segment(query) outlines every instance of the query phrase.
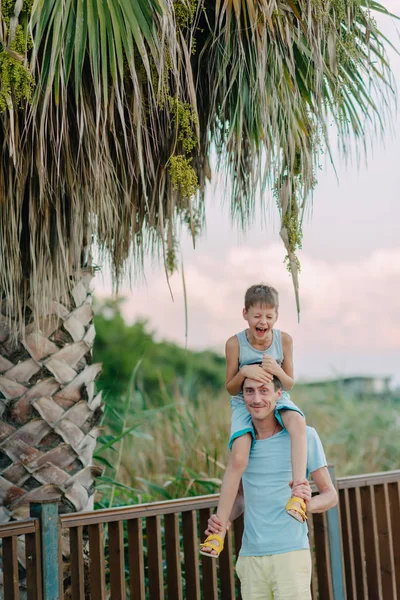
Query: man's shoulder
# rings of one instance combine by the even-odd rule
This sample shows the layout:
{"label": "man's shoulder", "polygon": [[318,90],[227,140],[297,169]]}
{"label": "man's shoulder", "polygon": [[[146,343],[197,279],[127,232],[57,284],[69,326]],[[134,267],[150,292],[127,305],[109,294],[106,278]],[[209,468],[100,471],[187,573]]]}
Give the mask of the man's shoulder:
{"label": "man's shoulder", "polygon": [[307,434],[308,435],[318,435],[316,429],[313,427],[308,425],[306,426]]}
{"label": "man's shoulder", "polygon": [[315,428],[307,425],[306,428],[307,438],[308,442],[311,442],[315,440],[319,440],[320,442],[320,437],[318,434],[318,433]]}
{"label": "man's shoulder", "polygon": [[312,427],[307,426],[307,443],[308,451],[307,468],[309,473],[313,473],[314,471],[323,467],[327,466],[327,462],[322,442],[316,430]]}

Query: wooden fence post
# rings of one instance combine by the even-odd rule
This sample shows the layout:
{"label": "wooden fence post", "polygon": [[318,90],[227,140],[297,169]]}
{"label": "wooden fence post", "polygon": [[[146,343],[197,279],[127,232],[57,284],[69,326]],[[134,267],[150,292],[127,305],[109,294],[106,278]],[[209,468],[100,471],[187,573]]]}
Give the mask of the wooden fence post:
{"label": "wooden fence post", "polygon": [[[339,516],[338,505],[327,511],[326,515],[328,535],[329,553],[332,586],[333,596],[333,600],[345,600],[345,594],[343,568],[343,560]],[[337,490],[337,485],[334,468],[333,466],[329,466],[329,471],[334,485]]]}
{"label": "wooden fence post", "polygon": [[60,543],[59,538],[60,530],[59,525],[58,504],[55,500],[48,501],[34,502],[30,503],[30,516],[39,519],[40,527],[40,543],[42,580],[43,600],[60,600],[60,572],[59,557]]}

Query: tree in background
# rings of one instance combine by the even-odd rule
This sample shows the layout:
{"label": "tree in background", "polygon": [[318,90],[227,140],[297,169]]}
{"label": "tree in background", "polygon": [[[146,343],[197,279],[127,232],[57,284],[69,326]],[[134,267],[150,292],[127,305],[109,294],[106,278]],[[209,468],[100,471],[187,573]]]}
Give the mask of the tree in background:
{"label": "tree in background", "polygon": [[203,224],[205,181],[211,174],[211,154],[215,149],[219,168],[230,179],[232,216],[244,226],[252,216],[257,192],[264,198],[267,185],[274,192],[281,217],[281,235],[287,250],[287,261],[297,290],[297,249],[301,243],[301,221],[316,180],[319,150],[329,148],[328,130],[334,122],[343,153],[353,137],[363,144],[384,126],[394,96],[386,50],[389,43],[379,31],[370,11],[388,12],[373,0],[226,0],[62,0],[2,0],[0,28],[0,410],[0,520],[26,516],[28,500],[61,496],[60,511],[81,510],[91,505],[97,468],[92,465],[102,398],[93,391],[101,365],[91,362],[94,332],[90,290],[92,245],[97,244],[103,261],[109,260],[116,285],[129,270],[139,271],[145,254],[163,255],[167,273],[175,269],[180,225],[187,226],[195,239]]}
{"label": "tree in background", "polygon": [[165,403],[177,391],[195,401],[201,391],[215,396],[220,395],[225,385],[225,361],[224,357],[211,351],[198,352],[187,350],[174,343],[155,340],[154,332],[149,330],[147,322],[140,319],[131,325],[126,323],[120,311],[121,300],[110,300],[101,304],[96,311],[95,323],[96,331],[96,339],[93,352],[94,360],[103,363],[102,375],[99,385],[105,396],[106,404],[108,395],[113,408],[119,410],[123,402],[123,397],[127,392],[134,369],[136,371],[135,388],[148,398],[153,406]]}

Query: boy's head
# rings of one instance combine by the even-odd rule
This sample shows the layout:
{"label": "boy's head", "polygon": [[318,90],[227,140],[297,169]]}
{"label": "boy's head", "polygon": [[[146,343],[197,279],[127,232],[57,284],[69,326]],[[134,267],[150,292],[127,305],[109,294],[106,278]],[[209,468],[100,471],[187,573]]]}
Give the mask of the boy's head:
{"label": "boy's head", "polygon": [[251,307],[255,306],[275,308],[277,312],[279,308],[279,296],[277,290],[271,286],[264,284],[256,284],[247,289],[244,300],[244,307],[247,312]]}
{"label": "boy's head", "polygon": [[263,284],[252,285],[246,292],[245,297],[245,305],[243,311],[243,318],[247,321],[253,336],[261,342],[264,338],[268,339],[269,333],[272,329],[278,317],[279,299],[278,293],[273,287]]}

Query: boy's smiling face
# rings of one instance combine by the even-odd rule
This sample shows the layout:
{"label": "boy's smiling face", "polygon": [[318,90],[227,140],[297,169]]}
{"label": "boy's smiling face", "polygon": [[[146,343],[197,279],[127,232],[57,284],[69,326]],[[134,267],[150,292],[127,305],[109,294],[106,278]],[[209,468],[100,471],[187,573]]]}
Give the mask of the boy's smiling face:
{"label": "boy's smiling face", "polygon": [[271,332],[275,323],[276,323],[278,317],[278,313],[275,307],[262,305],[253,305],[247,310],[243,308],[243,318],[247,321],[252,337],[258,341],[262,342],[270,338]]}

